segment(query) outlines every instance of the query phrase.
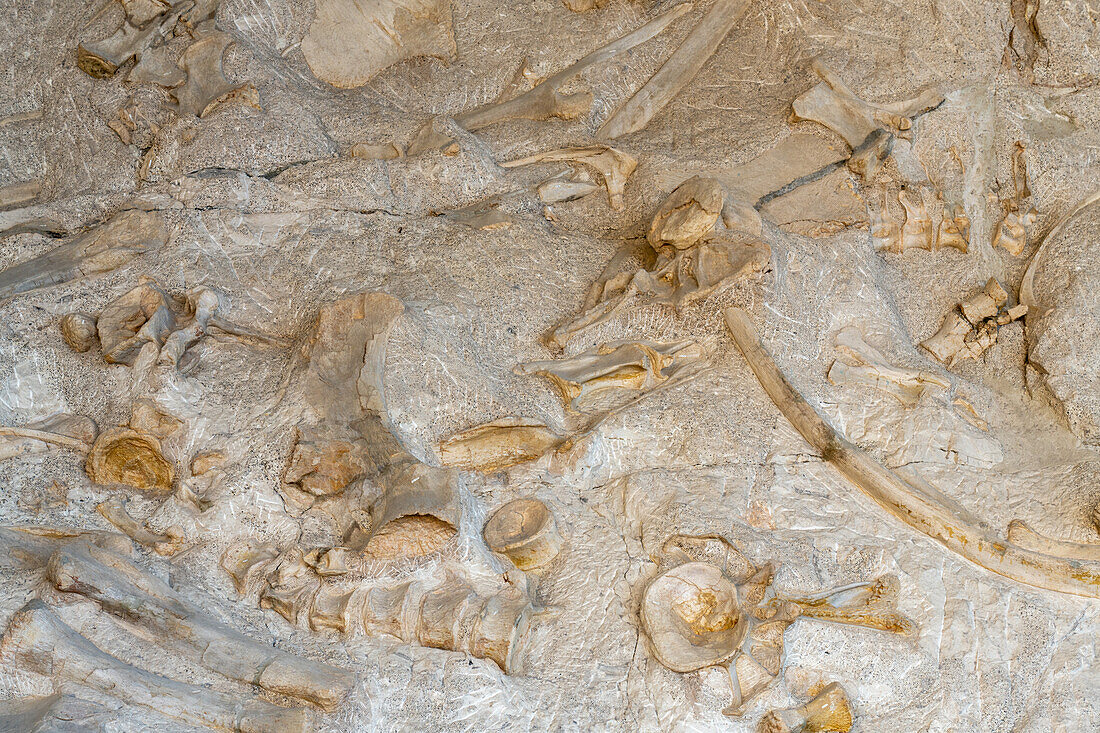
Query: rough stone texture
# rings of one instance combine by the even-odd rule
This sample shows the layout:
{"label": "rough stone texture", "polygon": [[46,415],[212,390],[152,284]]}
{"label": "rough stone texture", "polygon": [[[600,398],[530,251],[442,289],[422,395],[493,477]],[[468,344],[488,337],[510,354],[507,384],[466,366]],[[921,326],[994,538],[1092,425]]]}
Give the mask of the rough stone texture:
{"label": "rough stone texture", "polygon": [[[310,0],[225,0],[192,32],[229,34],[221,71],[233,88],[254,85],[256,99],[224,99],[201,118],[177,112],[167,89],[127,78],[130,65],[97,80],[77,68],[77,45],[110,36],[124,18],[118,4],[7,0],[1,25],[0,187],[38,182],[34,202],[0,207],[0,269],[32,259],[127,209],[159,211],[169,237],[162,247],[91,275],[0,301],[0,426],[26,426],[61,412],[87,416],[104,428],[126,425],[139,398],[184,424],[160,444],[175,476],[170,498],[92,483],[84,455],[61,447],[17,455],[0,465],[0,524],[113,529],[94,507],[121,494],[131,514],[155,533],[178,525],[189,549],[167,561],[140,547],[133,561],[167,580],[179,594],[255,640],[356,672],[357,686],[334,712],[315,714],[319,731],[480,730],[753,730],[768,710],[800,705],[832,681],[844,686],[862,732],[1100,730],[1100,601],[1021,586],[969,563],[880,510],[813,452],[775,409],[725,332],[723,308],[744,307],[790,380],[844,435],[891,468],[998,531],[1018,517],[1049,537],[1100,544],[1093,515],[1100,500],[1098,210],[1095,204],[1057,231],[1036,271],[1034,294],[1050,310],[1004,326],[984,356],[947,369],[917,348],[955,307],[995,276],[1015,300],[1027,265],[1048,231],[1100,184],[1099,8],[1094,0],[946,0],[752,3],[709,62],[644,128],[613,143],[639,162],[615,211],[602,190],[545,208],[535,188],[568,165],[501,168],[500,163],[558,148],[598,144],[594,131],[669,58],[712,4],[704,0],[655,38],[566,82],[561,93],[592,92],[592,107],[574,120],[511,120],[469,133],[442,119],[458,150],[387,159],[355,157],[354,145],[406,146],[426,122],[516,94],[676,4],[618,0],[576,14],[558,0],[452,1],[453,61],[420,55],[388,64],[357,89],[337,89],[315,77],[300,50],[318,4]],[[796,187],[798,227],[776,225],[766,210],[783,211],[781,190],[756,201],[772,261],[762,274],[730,283],[678,311],[663,305],[627,306],[568,344],[567,356],[618,340],[707,341],[712,367],[617,411],[594,425],[569,460],[531,462],[491,476],[462,472],[460,532],[434,556],[366,565],[354,582],[431,581],[458,564],[477,591],[492,594],[507,568],[480,537],[486,516],[510,500],[533,495],[551,508],[565,542],[562,552],[532,578],[536,601],[557,611],[533,623],[518,650],[523,673],[506,675],[490,660],[369,635],[300,629],[238,594],[219,561],[228,547],[242,542],[311,547],[338,544],[324,520],[299,516],[284,499],[283,482],[298,430],[313,418],[294,381],[320,308],[350,294],[380,289],[405,303],[390,337],[384,373],[389,423],[416,459],[439,466],[435,445],[463,430],[512,415],[534,420],[563,435],[574,428],[558,394],[542,379],[513,373],[515,365],[558,357],[541,340],[554,326],[582,311],[589,288],[625,240],[642,241],[662,200],[692,175],[720,176],[801,132],[848,154],[843,139],[817,122],[788,122],[792,100],[818,83],[811,58],[834,71],[862,99],[884,106],[936,86],[946,99],[897,138],[876,182],[829,168],[868,207],[903,184],[962,206],[970,220],[969,249],[877,251],[865,216],[842,216]],[[724,669],[678,674],[660,665],[639,633],[638,603],[662,544],[671,533],[721,533],[757,562],[777,562],[776,588],[794,597],[894,573],[900,579],[900,608],[920,629],[913,639],[803,618],[787,631],[782,674],[737,720],[722,716],[730,690]],[[148,276],[176,301],[204,286],[222,295],[217,318],[265,337],[234,337],[211,322],[176,366],[157,363],[155,349],[128,366],[68,347],[58,321],[68,313],[97,314]],[[244,688],[144,638],[86,602],[46,597],[67,625],[134,667],[233,694]],[[932,372],[951,386],[927,388],[913,409],[874,386],[829,383],[838,333],[852,325],[895,366]],[[76,694],[125,733],[194,729],[85,687],[56,690],[54,681],[0,659],[0,699]],[[990,245],[1012,191],[1011,157],[1016,141],[1023,142],[1036,221],[1019,257]],[[0,555],[0,625],[41,590],[41,573]],[[194,39],[182,27],[159,45],[172,67]],[[216,471],[187,471],[195,455],[224,454]],[[66,502],[32,502],[57,484]],[[505,215],[484,227],[482,209]]]}

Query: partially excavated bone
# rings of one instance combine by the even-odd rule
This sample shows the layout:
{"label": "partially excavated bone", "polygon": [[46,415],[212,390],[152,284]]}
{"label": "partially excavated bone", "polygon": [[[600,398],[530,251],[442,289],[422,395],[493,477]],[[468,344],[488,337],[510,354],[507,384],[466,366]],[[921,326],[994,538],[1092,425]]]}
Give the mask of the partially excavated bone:
{"label": "partially excavated bone", "polygon": [[163,456],[159,441],[152,435],[127,428],[120,427],[107,430],[100,434],[88,456],[86,470],[90,479],[97,484],[129,486],[141,490],[165,493],[171,491],[174,472],[171,464]]}
{"label": "partially excavated bone", "polygon": [[0,298],[6,298],[19,293],[68,282],[79,278],[114,270],[142,253],[159,248],[168,241],[168,233],[163,216],[159,213],[136,210],[128,210],[117,215],[102,225],[74,237],[64,244],[44,254],[0,271]]}
{"label": "partially excavated bone", "polygon": [[925,493],[913,487],[893,471],[883,466],[838,434],[790,384],[761,343],[747,315],[738,308],[726,310],[726,321],[735,342],[767,394],[800,434],[853,484],[896,518],[938,541],[948,549],[980,566],[1017,582],[1061,592],[1097,598],[1100,594],[1100,563],[1071,560],[1033,551],[993,536],[986,530],[926,497]]}
{"label": "partially excavated bone", "polygon": [[943,216],[937,230],[935,249],[946,247],[952,247],[964,253],[968,252],[969,240],[970,219],[961,205],[949,205],[944,208]]}
{"label": "partially excavated bone", "polygon": [[106,725],[114,718],[111,710],[104,706],[69,695],[55,694],[45,697],[24,698],[0,701],[0,731],[7,733],[83,733],[87,731],[106,731]]}
{"label": "partially excavated bone", "polygon": [[695,244],[711,232],[722,212],[725,199],[725,192],[720,182],[715,179],[696,176],[679,185],[660,206],[652,221],[646,238],[655,249],[667,243],[678,249],[685,249]]}
{"label": "partially excavated bone", "polygon": [[933,242],[934,234],[931,219],[920,196],[919,192],[912,192],[907,189],[902,189],[899,193],[899,201],[905,212],[905,220],[901,232],[901,249],[917,248],[929,250],[933,249]]}
{"label": "partially excavated bone", "polygon": [[1027,305],[1007,306],[1008,294],[996,279],[991,278],[980,292],[960,303],[957,309],[949,313],[939,331],[920,345],[928,351],[938,360],[949,367],[961,360],[979,357],[986,350],[996,343],[998,328],[1027,314]]}
{"label": "partially excavated bone", "polygon": [[[1008,526],[1008,538],[1013,543],[1031,550],[1045,554],[1060,557],[1100,563],[1100,544],[1094,543],[1089,544],[1072,542],[1048,537],[1034,530],[1023,521],[1016,518]],[[1100,512],[1095,516],[1100,517]]]}
{"label": "partially excavated bone", "polygon": [[0,642],[0,657],[21,668],[58,679],[64,689],[74,686],[86,686],[130,704],[148,707],[166,716],[188,724],[241,733],[308,731],[309,727],[308,713],[304,710],[282,708],[250,695],[228,694],[170,679],[132,666],[106,653],[68,626],[43,602],[36,600],[30,602],[17,612]]}
{"label": "partially excavated bone", "polygon": [[118,498],[113,498],[96,506],[97,512],[101,515],[124,534],[136,542],[152,549],[158,554],[167,556],[175,554],[182,549],[184,538],[182,530],[177,527],[171,527],[163,534],[151,531],[131,516],[126,508],[125,502]]}
{"label": "partially excavated bone", "polygon": [[483,530],[484,539],[491,550],[506,555],[521,570],[527,571],[547,565],[560,553],[563,543],[554,515],[544,503],[534,498],[524,498],[512,501],[498,508],[488,519]]}
{"label": "partially excavated bone", "polygon": [[533,419],[511,417],[496,420],[476,426],[451,436],[439,444],[438,448],[441,462],[445,465],[491,474],[514,465],[537,459],[562,442],[562,438],[541,422]]}
{"label": "partially excavated bone", "polygon": [[149,22],[143,26],[136,25],[129,18],[125,19],[117,30],[110,36],[101,40],[79,45],[77,52],[77,64],[81,70],[95,78],[107,78],[113,76],[120,67],[132,59],[137,58],[157,40],[168,32],[178,19],[186,3],[179,3],[180,9],[164,17],[158,22]]}
{"label": "partially excavated bone", "polygon": [[536,613],[524,587],[510,582],[491,595],[482,595],[458,574],[449,572],[442,582],[434,583],[412,580],[394,584],[379,584],[354,587],[335,586],[328,578],[332,567],[331,562],[314,567],[298,547],[281,554],[268,547],[245,545],[231,547],[221,562],[243,593],[258,584],[261,607],[273,609],[293,624],[303,624],[314,630],[331,629],[341,633],[361,632],[393,636],[405,642],[464,653],[495,662],[507,675],[520,670],[517,649]]}
{"label": "partially excavated bone", "polygon": [[107,305],[99,315],[97,322],[98,333],[104,359],[109,363],[133,364],[145,344],[152,342],[160,347],[176,325],[176,316],[171,307],[169,297],[153,282],[145,281]]}
{"label": "partially excavated bone", "polygon": [[673,100],[683,87],[689,83],[709,59],[749,7],[751,0],[716,0],[681,45],[653,76],[600,127],[596,136],[612,139],[644,128],[652,118]]}
{"label": "partially excavated bone", "polygon": [[42,189],[41,184],[36,181],[31,181],[13,184],[0,187],[0,211],[27,205],[36,200],[41,193]]}
{"label": "partially excavated bone", "polygon": [[393,160],[402,157],[403,151],[393,143],[377,144],[357,143],[349,148],[348,155],[352,157],[371,160]]}
{"label": "partially excavated bone", "polygon": [[425,56],[449,60],[454,58],[456,53],[450,0],[318,0],[311,25],[301,44],[301,50],[310,69],[316,77],[338,88],[355,88],[363,85],[383,70],[402,60]]}
{"label": "partially excavated bone", "polygon": [[566,359],[529,362],[515,367],[516,374],[536,374],[548,378],[558,391],[567,409],[589,414],[610,409],[625,396],[648,390],[698,365],[704,354],[698,343],[689,340],[666,343],[639,341],[625,341],[608,343]]}
{"label": "partially excavated bone", "polygon": [[227,677],[332,709],[345,697],[354,681],[354,675],[348,671],[292,655],[255,640],[223,624],[182,598],[167,584],[116,554],[90,546],[70,545],[57,550],[47,565],[47,577],[59,591],[80,594],[100,604],[105,611],[123,617],[172,643],[174,648],[194,657],[207,667]]}
{"label": "partially excavated bone", "polygon": [[95,344],[97,340],[97,327],[95,317],[84,313],[70,313],[63,316],[58,323],[62,336],[66,343],[74,350],[81,353],[89,351]]}
{"label": "partially excavated bone", "polygon": [[1028,228],[1032,226],[1037,219],[1037,213],[1033,208],[1024,212],[1014,211],[1008,211],[1000,221],[995,225],[993,233],[993,247],[1001,247],[1014,256],[1019,256],[1027,245]]}
{"label": "partially excavated bone", "polygon": [[214,32],[199,39],[189,46],[179,58],[178,65],[186,74],[186,81],[172,91],[181,114],[205,117],[218,107],[234,100],[242,101],[255,108],[259,108],[258,92],[250,82],[240,85],[231,83],[224,75],[222,60],[225,51],[233,42],[232,36],[221,32]]}
{"label": "partially excavated bone", "polygon": [[875,348],[868,344],[857,327],[850,326],[841,330],[836,337],[837,348],[851,363],[838,359],[829,367],[828,378],[829,382],[839,386],[862,384],[879,389],[895,397],[906,407],[914,407],[929,385],[948,389],[951,385],[945,380],[930,372],[894,366]]}
{"label": "partially excavated bone", "polygon": [[834,682],[826,686],[810,701],[802,706],[781,710],[769,711],[762,720],[758,729],[759,733],[847,733],[852,729],[853,715],[846,694],[841,686]]}
{"label": "partially excavated bone", "polygon": [[917,630],[915,624],[896,610],[900,584],[896,576],[885,575],[869,583],[861,583],[810,597],[796,598],[784,598],[784,602],[794,603],[799,607],[801,616],[818,620],[858,625],[908,636],[915,634]]}
{"label": "partially excavated bone", "polygon": [[500,163],[501,167],[508,168],[533,164],[564,161],[580,163],[589,166],[598,173],[607,192],[610,207],[615,210],[623,210],[623,192],[626,181],[636,168],[637,162],[633,157],[617,149],[602,145],[595,145],[586,147],[558,149],[511,161]]}
{"label": "partially excavated bone", "polygon": [[59,413],[42,420],[29,423],[21,427],[0,426],[0,461],[19,456],[46,452],[53,445],[86,454],[90,451],[98,433],[98,427],[90,418],[66,413]]}

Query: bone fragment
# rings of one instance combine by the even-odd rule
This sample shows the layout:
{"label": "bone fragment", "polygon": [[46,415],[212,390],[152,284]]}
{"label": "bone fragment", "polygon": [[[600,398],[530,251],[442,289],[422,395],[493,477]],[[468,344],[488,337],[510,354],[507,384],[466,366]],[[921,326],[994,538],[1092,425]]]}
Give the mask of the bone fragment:
{"label": "bone fragment", "polygon": [[703,239],[713,228],[722,212],[726,195],[721,183],[717,179],[695,176],[681,184],[669,194],[654,216],[646,238],[656,250],[666,243],[679,250],[688,248]]}
{"label": "bone fragment", "polygon": [[128,512],[124,501],[118,498],[113,498],[96,506],[97,512],[101,515],[124,534],[136,542],[152,549],[158,554],[168,556],[175,554],[181,550],[184,539],[182,530],[175,526],[168,528],[165,534],[156,533],[149,530],[141,523],[134,519]]}
{"label": "bone fragment", "polygon": [[107,730],[106,724],[114,718],[112,711],[101,705],[69,695],[54,694],[46,697],[18,699],[0,701],[0,731],[7,733],[90,733],[94,731],[101,733]]}
{"label": "bone fragment", "polygon": [[99,315],[97,323],[99,338],[104,358],[109,363],[132,365],[145,344],[153,342],[158,348],[163,345],[169,334],[176,326],[176,318],[170,298],[153,282],[145,281],[107,305]]}
{"label": "bone fragment", "polygon": [[896,607],[900,584],[896,576],[885,575],[870,583],[861,583],[842,589],[827,592],[814,597],[785,599],[784,602],[793,603],[799,606],[801,616],[824,621],[857,625],[909,636],[917,632],[916,623],[899,613]]}
{"label": "bone fragment", "polygon": [[116,269],[140,254],[159,247],[167,242],[168,234],[162,214],[129,209],[119,214],[98,227],[74,237],[64,244],[36,257],[0,271],[0,298],[6,298],[16,294],[63,283]]}
{"label": "bone fragment", "polygon": [[129,20],[124,20],[118,29],[110,36],[101,40],[78,45],[77,64],[80,69],[94,78],[108,78],[114,75],[120,67],[132,59],[137,58],[159,38],[164,36],[181,14],[177,11],[160,23],[150,23],[143,27],[136,26]]}
{"label": "bone fragment", "polygon": [[132,666],[106,653],[68,626],[44,603],[35,599],[17,612],[0,642],[0,655],[26,670],[60,679],[63,690],[72,685],[89,687],[127,703],[151,708],[166,716],[188,724],[241,733],[287,733],[310,730],[306,710],[282,708],[249,695],[231,695],[169,679]]}
{"label": "bone fragment", "polygon": [[512,466],[539,458],[562,442],[562,438],[547,427],[544,423],[531,419],[511,417],[485,423],[453,435],[440,443],[438,447],[442,464],[480,472],[484,474],[491,474]]}
{"label": "bone fragment", "polygon": [[16,560],[26,567],[36,569],[43,568],[58,548],[73,543],[87,543],[104,548],[119,555],[130,555],[133,551],[133,544],[128,538],[115,532],[58,527],[38,526],[0,527],[0,560]]}
{"label": "bone fragment", "polygon": [[563,543],[554,515],[544,503],[534,498],[524,498],[509,502],[498,508],[488,519],[483,530],[483,537],[491,550],[506,555],[521,570],[528,571],[547,565],[560,553]]}
{"label": "bone fragment", "polygon": [[137,398],[132,405],[129,426],[136,431],[150,434],[158,438],[165,438],[174,433],[183,425],[182,421],[162,411],[155,401],[149,398]]}
{"label": "bone fragment", "polygon": [[70,545],[57,551],[48,564],[47,577],[60,591],[77,593],[97,602],[107,611],[149,629],[158,635],[177,640],[179,649],[195,657],[205,666],[231,679],[258,685],[263,689],[308,701],[330,710],[344,698],[354,682],[354,674],[332,666],[292,655],[255,640],[221,623],[184,599],[160,579],[145,572],[119,555],[88,546]]}
{"label": "bone fragment", "polygon": [[852,729],[853,715],[846,694],[841,686],[835,682],[828,685],[810,701],[804,705],[789,709],[769,711],[762,720],[758,729],[759,733],[847,733]]}
{"label": "bone fragment", "polygon": [[172,91],[181,114],[205,117],[220,106],[232,101],[241,101],[259,110],[258,94],[254,86],[249,83],[238,85],[231,83],[224,75],[222,59],[226,49],[233,43],[232,37],[223,32],[215,32],[198,39],[184,51],[177,62],[180,69],[186,73],[186,82]]}
{"label": "bone fragment", "polygon": [[952,247],[964,253],[968,252],[970,220],[961,205],[945,206],[943,215],[937,231],[936,242],[936,249],[947,247]]}
{"label": "bone fragment", "polygon": [[539,163],[567,161],[580,163],[589,166],[598,172],[607,191],[610,207],[614,210],[623,210],[623,193],[626,181],[636,168],[637,162],[633,157],[617,149],[602,145],[583,147],[558,149],[502,163],[500,167],[509,168]]}
{"label": "bone fragment", "polygon": [[1080,560],[1092,562],[1100,562],[1100,544],[1088,544],[1071,542],[1048,537],[1037,532],[1020,519],[1014,519],[1008,526],[1008,537],[1011,542],[1025,548],[1041,553],[1073,560]]}
{"label": "bone fragment", "polygon": [[59,328],[63,339],[73,350],[81,353],[89,351],[95,344],[97,340],[97,330],[95,317],[84,313],[70,313],[63,316],[59,321]]}
{"label": "bone fragment", "polygon": [[301,50],[310,69],[316,77],[336,87],[346,89],[360,87],[385,69],[402,60],[424,56],[450,60],[456,55],[450,0],[318,0],[312,22],[301,44]]}
{"label": "bone fragment", "polygon": [[978,357],[996,342],[999,327],[1023,317],[1027,312],[1027,305],[1007,306],[1008,294],[996,279],[991,278],[982,290],[959,304],[958,308],[947,315],[939,331],[920,345],[945,365],[950,366],[961,360]]}
{"label": "bone fragment", "polygon": [[126,428],[119,427],[106,430],[98,437],[89,454],[86,464],[86,472],[93,482],[104,485],[123,485],[142,490],[165,493],[171,490],[174,472],[172,466],[163,456],[159,441],[153,435]]}
{"label": "bone fragment", "polygon": [[546,204],[553,204],[577,200],[585,197],[599,190],[600,186],[587,178],[586,170],[583,177],[571,168],[572,174],[555,176],[539,184],[537,191],[540,201]]}
{"label": "bone fragment", "polygon": [[391,160],[401,158],[404,152],[393,143],[377,144],[357,143],[348,150],[348,155],[357,158],[373,160]]}
{"label": "bone fragment", "polygon": [[858,328],[850,326],[843,329],[836,335],[837,350],[854,363],[854,365],[838,360],[833,363],[828,373],[830,383],[840,386],[856,383],[861,383],[878,388],[897,398],[906,408],[915,406],[926,388],[931,385],[947,389],[951,386],[947,381],[930,372],[894,366],[875,348],[866,342]]}
{"label": "bone fragment", "polygon": [[644,128],[653,117],[675,98],[682,88],[692,80],[744,14],[750,4],[749,0],[716,0],[707,12],[681,45],[653,76],[604,123],[597,132],[598,137],[612,139]]}
{"label": "bone fragment", "polygon": [[995,225],[993,233],[993,247],[1003,247],[1010,255],[1017,256],[1022,253],[1027,244],[1028,228],[1032,226],[1037,219],[1037,213],[1034,209],[1030,209],[1025,212],[1013,211],[1007,212],[1002,219]]}
{"label": "bone fragment", "polygon": [[871,457],[839,435],[806,401],[790,384],[761,343],[747,315],[740,309],[732,308],[725,311],[726,321],[735,342],[767,394],[803,437],[858,488],[896,518],[975,564],[1017,582],[1060,592],[1100,598],[1100,563],[1075,561],[1035,552],[999,539],[974,524],[963,521],[941,506],[927,499],[895,473],[874,461]]}
{"label": "bone fragment", "polygon": [[42,189],[40,184],[36,181],[29,181],[0,187],[0,210],[4,210],[28,205],[39,197]]}

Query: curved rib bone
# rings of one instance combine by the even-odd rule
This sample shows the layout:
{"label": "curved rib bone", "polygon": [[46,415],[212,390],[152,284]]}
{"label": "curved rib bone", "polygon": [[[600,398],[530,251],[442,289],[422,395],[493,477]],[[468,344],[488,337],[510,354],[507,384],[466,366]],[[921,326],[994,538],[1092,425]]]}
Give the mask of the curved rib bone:
{"label": "curved rib bone", "polygon": [[1100,598],[1100,563],[1068,559],[1036,552],[999,539],[926,498],[894,472],[878,463],[863,451],[839,435],[790,384],[763,346],[746,313],[737,307],[725,311],[726,322],[735,342],[767,394],[800,434],[852,483],[889,513],[973,563],[1017,582],[1065,593]]}
{"label": "curved rib bone", "polygon": [[1013,543],[1037,552],[1068,559],[1095,562],[1100,562],[1100,544],[1088,544],[1071,542],[1048,537],[1037,532],[1020,519],[1016,519],[1008,524],[1008,538]]}

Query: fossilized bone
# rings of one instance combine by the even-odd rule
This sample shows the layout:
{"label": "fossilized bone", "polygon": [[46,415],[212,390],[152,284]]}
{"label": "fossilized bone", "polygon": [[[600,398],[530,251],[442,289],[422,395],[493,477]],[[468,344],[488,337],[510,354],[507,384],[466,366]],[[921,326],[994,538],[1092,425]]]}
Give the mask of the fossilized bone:
{"label": "fossilized bone", "polygon": [[747,10],[751,0],[716,0],[694,29],[661,68],[599,128],[596,136],[609,139],[640,130],[692,80]]}
{"label": "fossilized bone", "polygon": [[801,706],[780,710],[769,711],[762,720],[758,729],[759,733],[848,733],[851,729],[853,721],[853,714],[845,692],[839,684],[834,682],[823,688],[812,700]]}
{"label": "fossilized bone", "polygon": [[[459,477],[457,469],[427,466],[408,452],[392,432],[386,410],[383,376],[388,335],[405,308],[399,300],[383,293],[366,293],[348,297],[321,309],[316,330],[305,350],[310,363],[304,378],[304,396],[321,420],[320,431],[329,438],[347,442],[354,458],[349,472],[355,475],[356,491],[341,491],[342,521],[352,519],[352,526],[346,530],[340,544],[362,550],[376,532],[395,519],[411,515],[431,515],[457,529],[460,513],[457,492]],[[304,507],[313,504],[313,497],[288,492],[289,497]],[[371,482],[381,490],[379,495],[363,498],[364,483]]]}
{"label": "fossilized bone", "polygon": [[872,582],[860,583],[808,597],[796,598],[784,598],[782,602],[790,602],[799,606],[801,616],[820,620],[859,625],[908,636],[916,634],[916,626],[911,620],[897,612],[896,607],[900,585],[896,576],[885,575]]}
{"label": "fossilized bone", "polygon": [[449,60],[456,56],[450,0],[319,0],[309,29],[301,44],[302,53],[313,74],[318,78],[338,88],[355,88],[363,85],[383,70],[404,59],[426,56]]}
{"label": "fossilized bone", "polygon": [[491,550],[505,555],[521,570],[527,571],[547,565],[557,557],[563,547],[563,539],[558,529],[554,515],[544,503],[534,498],[523,498],[506,503],[493,512],[483,528],[483,537]]}
{"label": "fossilized bone", "polygon": [[482,424],[453,435],[441,442],[438,447],[441,464],[491,474],[517,464],[536,459],[561,443],[563,438],[551,430],[542,422],[526,418],[508,417]]}
{"label": "fossilized bone", "polygon": [[173,642],[173,647],[196,658],[205,666],[227,677],[332,709],[344,698],[354,682],[354,674],[342,669],[292,655],[255,640],[218,621],[184,599],[162,580],[142,570],[117,554],[86,545],[68,545],[56,551],[47,564],[47,577],[59,591],[77,593],[97,602],[106,610]]}
{"label": "fossilized bone", "polygon": [[250,695],[231,695],[176,681],[132,666],[106,653],[66,624],[43,601],[33,600],[16,613],[0,642],[0,656],[22,668],[59,679],[63,690],[72,685],[87,686],[131,704],[149,707],[167,716],[189,724],[242,733],[288,733],[309,730],[309,721],[305,710],[282,708]]}
{"label": "fossilized bone", "polygon": [[118,214],[103,224],[77,236],[44,254],[0,271],[0,299],[39,288],[65,283],[79,278],[114,270],[144,252],[158,248],[166,243],[169,235],[162,215],[157,212],[129,210]]}
{"label": "fossilized bone", "polygon": [[700,345],[691,339],[676,342],[622,341],[607,343],[569,358],[530,362],[516,366],[516,374],[545,376],[555,386],[568,410],[589,414],[605,411],[615,406],[615,398],[627,394],[650,390],[661,383],[685,374],[702,365],[705,354]]}
{"label": "fossilized bone", "polygon": [[120,67],[132,59],[139,58],[154,43],[168,34],[180,18],[193,4],[189,2],[177,2],[172,12],[156,16],[160,22],[148,22],[143,26],[136,25],[128,18],[123,20],[122,24],[111,36],[97,41],[78,45],[77,62],[80,69],[94,78],[107,78],[113,76]]}
{"label": "fossilized bone", "polygon": [[297,547],[280,554],[269,546],[243,545],[231,547],[221,562],[242,593],[259,584],[260,607],[273,609],[293,625],[304,624],[315,631],[326,627],[346,634],[358,629],[368,634],[387,634],[408,643],[459,652],[495,662],[507,675],[520,670],[517,648],[538,610],[533,607],[524,584],[508,581],[492,595],[482,595],[457,573],[449,572],[443,582],[432,584],[414,580],[389,585],[339,586],[331,582],[328,577],[341,572],[322,572],[308,564],[306,555]]}
{"label": "fossilized bone", "polygon": [[835,340],[838,351],[853,361],[854,365],[841,360],[833,361],[826,378],[834,385],[863,384],[877,388],[895,397],[906,407],[915,406],[927,387],[931,385],[948,389],[951,383],[930,372],[894,366],[876,349],[865,341],[858,328],[850,325],[839,332]]}
{"label": "fossilized bone", "polygon": [[234,42],[231,36],[222,32],[214,32],[195,41],[183,53],[177,62],[179,67],[186,75],[186,81],[171,91],[176,100],[181,114],[205,117],[218,107],[232,100],[240,100],[259,110],[258,92],[251,83],[233,84],[224,75],[222,59],[226,49]]}
{"label": "fossilized bone", "polygon": [[84,313],[69,313],[59,318],[59,329],[65,342],[75,351],[82,353],[89,351],[95,344],[97,340],[97,327],[95,317]]}
{"label": "fossilized bone", "polygon": [[95,483],[105,485],[125,485],[141,490],[164,493],[171,491],[174,474],[173,466],[162,454],[159,440],[155,436],[129,428],[119,427],[107,430],[100,434],[88,455],[86,469],[89,478]]}
{"label": "fossilized bone", "polygon": [[1023,520],[1016,519],[1008,524],[1008,537],[1010,541],[1017,545],[1043,554],[1065,558],[1100,563],[1100,544],[1090,544],[1071,542],[1048,537],[1039,533],[1026,524]]}
{"label": "fossilized bone", "polygon": [[945,247],[952,247],[964,253],[968,253],[970,220],[960,204],[945,206],[942,218],[938,227],[935,246],[937,249]]}
{"label": "fossilized bone", "polygon": [[0,731],[7,733],[89,733],[93,731],[103,732],[107,730],[106,725],[113,717],[112,712],[104,706],[72,696],[56,693],[51,696],[0,701]]}
{"label": "fossilized bone", "polygon": [[[551,118],[574,119],[589,110],[593,97],[588,91],[563,96],[559,90],[564,84],[595,64],[608,60],[655,37],[673,21],[691,9],[692,3],[684,1],[630,33],[588,54],[561,71],[552,75],[525,92],[507,100],[494,102],[458,114],[453,118],[461,127],[472,132],[487,126],[514,119],[546,120]],[[441,148],[453,142],[449,136],[424,134],[433,123],[429,121],[409,145],[407,155],[413,156],[429,150]]]}
{"label": "fossilized bone", "polygon": [[1023,212],[1012,210],[1006,212],[1004,216],[994,227],[992,242],[994,247],[1002,247],[1012,255],[1017,256],[1022,253],[1027,243],[1028,229],[1037,221],[1037,212],[1033,208]]}
{"label": "fossilized bone", "polygon": [[0,187],[0,210],[25,206],[37,199],[42,189],[41,184],[36,181],[29,181]]}
{"label": "fossilized bone", "polygon": [[88,453],[98,433],[98,427],[90,418],[66,413],[58,413],[46,419],[29,423],[22,427],[14,427],[0,426],[0,460],[5,460],[12,457],[48,451],[50,444],[83,453]]}
{"label": "fossilized bone", "polygon": [[86,543],[101,547],[121,556],[132,554],[134,549],[131,540],[115,532],[56,527],[36,526],[24,526],[18,527],[0,526],[0,560],[15,560],[31,569],[43,569],[57,549],[73,543]]}
{"label": "fossilized bone", "polygon": [[977,357],[997,342],[998,328],[1027,314],[1027,305],[1007,306],[1008,294],[996,279],[991,278],[980,292],[960,303],[957,309],[949,313],[937,333],[919,344],[948,367],[959,361]]}
{"label": "fossilized bone", "polygon": [[586,165],[598,172],[607,191],[610,208],[617,211],[623,208],[623,192],[626,181],[636,168],[637,162],[633,157],[617,149],[602,145],[583,147],[558,149],[502,163],[500,167],[509,168],[541,163],[569,161]]}
{"label": "fossilized bone", "polygon": [[790,384],[761,343],[747,315],[741,309],[731,308],[725,312],[726,321],[735,342],[767,394],[800,434],[852,483],[889,513],[916,530],[936,540],[950,550],[979,566],[1017,582],[1060,592],[1100,598],[1100,563],[1076,561],[1036,552],[992,536],[989,532],[929,499],[894,472],[879,464],[867,454],[838,434]]}
{"label": "fossilized bone", "polygon": [[695,176],[682,183],[674,189],[660,206],[654,216],[647,234],[647,241],[658,251],[662,245],[668,244],[679,250],[686,249],[697,243],[712,231],[723,211],[726,195],[721,183],[713,178]]}
{"label": "fossilized bone", "polygon": [[123,500],[116,497],[101,503],[96,507],[97,512],[123,533],[137,543],[152,548],[157,554],[169,556],[181,551],[184,540],[183,531],[178,527],[169,527],[164,534],[152,532],[130,515]]}

